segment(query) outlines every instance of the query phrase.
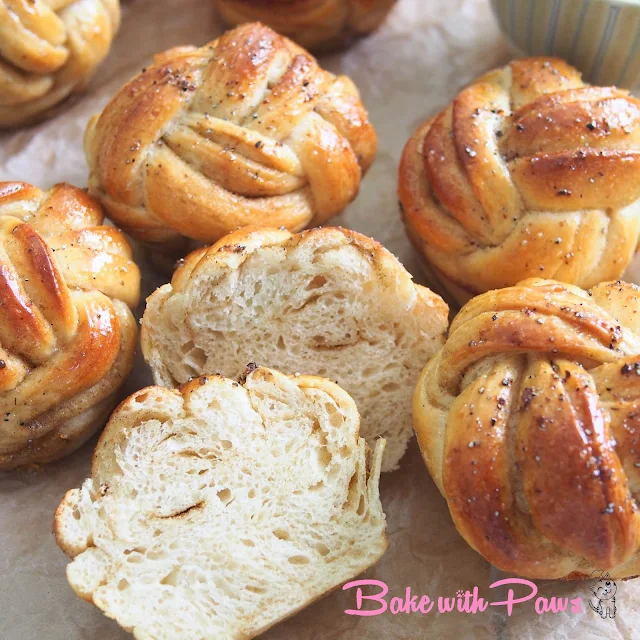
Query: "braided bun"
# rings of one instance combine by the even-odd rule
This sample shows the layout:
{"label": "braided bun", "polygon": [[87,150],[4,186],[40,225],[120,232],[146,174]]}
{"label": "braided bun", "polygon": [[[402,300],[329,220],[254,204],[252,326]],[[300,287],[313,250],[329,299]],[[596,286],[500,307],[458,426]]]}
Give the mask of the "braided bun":
{"label": "braided bun", "polygon": [[240,226],[263,225],[297,230],[322,223],[342,211],[358,192],[360,180],[375,155],[376,137],[354,85],[348,78],[324,72],[304,50],[261,24],[248,24],[227,33],[205,47],[172,49],[157,57],[154,64],[134,78],[88,126],[85,143],[90,169],[90,192],[100,199],[113,219],[136,238],[172,251],[183,236],[211,243]]}
{"label": "braided bun", "polygon": [[559,279],[585,288],[620,277],[634,254],[640,229],[640,102],[620,89],[585,86],[576,70],[559,59],[531,58],[514,61],[502,69],[490,72],[459,93],[451,105],[419,128],[404,149],[399,175],[399,196],[408,233],[424,258],[429,272],[460,303],[477,293],[512,285],[529,276]]}
{"label": "braided bun", "polygon": [[499,569],[534,578],[588,577],[595,568],[608,571],[613,579],[640,575],[640,412],[640,288],[621,282],[600,284],[590,292],[554,281],[531,279],[507,289],[485,293],[466,304],[451,325],[449,339],[423,371],[414,396],[414,426],[429,471],[449,505],[456,528],[469,544]]}
{"label": "braided bun", "polygon": [[265,23],[280,33],[287,36],[306,48],[317,51],[325,51],[349,45],[352,41],[374,31],[384,20],[397,0],[216,0],[219,10],[224,20],[232,26],[257,20]]}
{"label": "braided bun", "polygon": [[129,308],[138,303],[140,276],[124,236],[112,227],[102,226],[103,215],[97,204],[82,191],[69,185],[61,184],[46,192],[25,183],[0,183],[0,415],[0,469],[9,469],[29,464],[48,462],[64,456],[77,448],[104,424],[117,399],[115,394],[131,370],[136,344],[136,323]]}
{"label": "braided bun", "polygon": [[6,128],[30,122],[41,117],[46,110],[60,102],[72,93],[82,90],[98,66],[107,55],[120,22],[120,0],[0,0],[0,128]]}

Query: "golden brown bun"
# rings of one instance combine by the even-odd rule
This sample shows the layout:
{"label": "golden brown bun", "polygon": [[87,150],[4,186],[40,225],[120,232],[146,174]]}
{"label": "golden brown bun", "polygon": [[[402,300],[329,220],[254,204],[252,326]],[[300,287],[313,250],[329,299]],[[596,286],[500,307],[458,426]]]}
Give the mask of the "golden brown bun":
{"label": "golden brown bun", "polygon": [[510,286],[527,277],[552,278],[587,288],[620,277],[633,255],[640,227],[640,102],[621,89],[585,86],[576,70],[559,59],[533,58],[514,61],[485,75],[459,93],[451,105],[420,127],[405,147],[399,172],[399,197],[408,233],[427,263],[431,275],[461,304],[471,296],[491,289]]}
{"label": "golden brown bun", "polygon": [[45,112],[71,94],[82,90],[109,51],[120,21],[120,0],[8,0],[0,3],[0,129],[28,123],[42,117]]}
{"label": "golden brown bun", "polygon": [[349,45],[352,41],[377,29],[387,16],[397,0],[217,0],[217,5],[223,19],[231,26],[257,20],[267,24],[278,32],[294,40],[301,45],[313,51],[325,51]]}
{"label": "golden brown bun", "polygon": [[203,48],[177,48],[157,56],[154,63],[121,89],[101,114],[89,123],[84,144],[90,168],[90,192],[99,198],[113,219],[136,238],[168,251],[179,250],[182,236],[211,243],[242,225],[283,226],[293,231],[322,223],[338,213],[357,195],[362,175],[375,157],[376,137],[354,84],[344,76],[337,77],[319,68],[316,61],[297,45],[260,24],[248,24],[227,33]]}
{"label": "golden brown bun", "polygon": [[590,292],[551,280],[530,279],[510,288],[483,294],[466,304],[452,323],[446,345],[425,367],[414,396],[414,424],[420,446],[432,477],[447,500],[456,528],[470,545],[501,570],[539,579],[588,577],[594,569],[604,569],[615,579],[640,575],[640,516],[637,511],[640,488],[640,288],[620,281],[598,285]]}
{"label": "golden brown bun", "polygon": [[104,424],[117,399],[115,395],[131,370],[136,344],[136,323],[129,308],[138,304],[140,275],[124,235],[113,227],[103,226],[103,214],[98,204],[81,190],[62,183],[45,192],[25,183],[0,183],[0,415],[0,470],[55,460],[75,450]]}

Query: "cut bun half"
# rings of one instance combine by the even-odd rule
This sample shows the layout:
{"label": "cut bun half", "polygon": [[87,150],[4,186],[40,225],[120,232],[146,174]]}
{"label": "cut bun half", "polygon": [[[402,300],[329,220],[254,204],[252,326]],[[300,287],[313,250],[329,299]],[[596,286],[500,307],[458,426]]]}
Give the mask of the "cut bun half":
{"label": "cut bun half", "polygon": [[411,276],[391,253],[374,240],[343,228],[314,229],[293,235],[283,230],[250,227],[228,235],[211,247],[190,253],[169,283],[150,295],[142,324],[142,349],[157,384],[173,388],[195,376],[215,372],[235,379],[250,360],[287,373],[313,374],[335,380],[354,398],[362,419],[362,434],[371,446],[379,436],[388,440],[383,471],[396,469],[412,434],[411,397],[424,363],[443,345],[449,309],[442,299],[429,290],[412,282]]}
{"label": "cut bun half", "polygon": [[54,530],[59,547],[74,560],[67,568],[68,581],[77,594],[95,605],[139,640],[207,640],[252,638],[368,568],[382,556],[386,548],[385,521],[377,487],[384,444],[379,440],[369,461],[366,442],[358,436],[359,418],[356,406],[347,393],[330,381],[310,376],[289,376],[259,367],[238,382],[218,376],[199,377],[177,390],[151,386],[132,395],[115,411],[100,440],[94,456],[91,478],[80,488],[69,491],[55,513]]}

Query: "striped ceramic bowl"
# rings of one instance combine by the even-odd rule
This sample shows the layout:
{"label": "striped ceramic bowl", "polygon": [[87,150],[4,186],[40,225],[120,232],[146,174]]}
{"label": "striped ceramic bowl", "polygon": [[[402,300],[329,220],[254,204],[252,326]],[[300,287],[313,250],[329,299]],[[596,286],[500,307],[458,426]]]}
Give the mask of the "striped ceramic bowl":
{"label": "striped ceramic bowl", "polygon": [[492,0],[493,7],[503,31],[520,50],[527,55],[550,55],[564,58],[581,71],[586,81],[599,85],[615,85],[632,88],[640,81],[640,0]]}

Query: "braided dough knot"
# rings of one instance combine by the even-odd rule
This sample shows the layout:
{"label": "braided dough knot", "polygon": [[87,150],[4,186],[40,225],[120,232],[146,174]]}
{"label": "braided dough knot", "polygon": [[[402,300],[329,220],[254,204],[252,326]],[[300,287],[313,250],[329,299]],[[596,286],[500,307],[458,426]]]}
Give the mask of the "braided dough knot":
{"label": "braided dough knot", "polygon": [[320,224],[341,211],[356,196],[362,175],[375,157],[376,137],[355,87],[348,78],[323,71],[308,53],[261,24],[248,24],[227,33],[203,48],[176,48],[156,57],[154,64],[135,77],[88,126],[84,143],[91,171],[90,192],[100,199],[118,224],[143,241],[168,245],[182,236],[212,242],[240,226],[253,225],[284,226],[295,232],[310,224]]}
{"label": "braided dough knot", "polygon": [[446,109],[420,127],[405,148],[400,169],[399,195],[408,231],[438,281],[461,303],[477,293],[514,284],[530,276],[553,278],[585,288],[620,277],[633,255],[640,230],[640,102],[621,89],[586,86],[575,69],[558,59],[532,58],[513,62],[482,77],[461,92]]}
{"label": "braided dough knot", "polygon": [[119,26],[120,14],[119,0],[0,0],[0,128],[12,126],[32,120],[42,112],[85,86],[98,65],[108,54],[112,41]]}
{"label": "braided dough knot", "polygon": [[349,44],[351,40],[375,30],[383,21],[397,0],[218,0],[217,4],[222,17],[229,24],[236,25],[257,20],[266,23],[279,33],[288,36],[303,46],[312,50],[324,51]]}
{"label": "braided dough knot", "polygon": [[129,307],[138,303],[140,276],[124,236],[112,227],[102,226],[103,215],[96,203],[80,190],[68,185],[58,185],[47,192],[23,183],[0,183],[0,468],[11,468],[29,463],[49,461],[66,454],[81,444],[103,424],[115,401],[115,392],[124,381],[132,365],[135,350],[136,326]]}
{"label": "braided dough knot", "polygon": [[453,321],[447,343],[425,368],[414,396],[414,416],[419,442],[431,474],[448,502],[457,529],[475,549],[500,569],[535,578],[586,577],[596,568],[606,569],[614,577],[628,577],[640,574],[640,516],[637,509],[640,498],[640,291],[636,286],[620,282],[597,285],[590,293],[554,281],[531,279],[505,290],[489,292],[471,300]]}

